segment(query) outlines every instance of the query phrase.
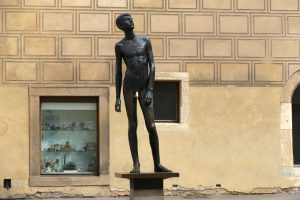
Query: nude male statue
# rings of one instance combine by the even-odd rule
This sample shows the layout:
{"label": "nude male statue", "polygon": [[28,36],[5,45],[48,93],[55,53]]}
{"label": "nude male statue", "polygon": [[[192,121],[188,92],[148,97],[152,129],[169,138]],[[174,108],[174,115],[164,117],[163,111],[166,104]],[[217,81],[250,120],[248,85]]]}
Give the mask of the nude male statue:
{"label": "nude male statue", "polygon": [[[161,165],[159,151],[159,141],[154,121],[153,100],[153,89],[155,74],[155,67],[151,44],[149,39],[143,36],[134,35],[134,24],[131,15],[126,13],[127,14],[122,14],[117,17],[116,22],[117,27],[124,32],[125,37],[115,45],[116,63],[116,96],[115,111],[121,112],[121,104],[120,95],[122,84],[122,58],[127,66],[123,86],[123,92],[128,120],[128,134],[129,142],[133,163],[133,168],[129,173],[140,173],[140,165],[138,153],[137,136],[136,129],[137,131],[137,98],[143,113],[147,129],[149,133],[149,137],[152,153],[154,164],[154,172],[170,172],[172,171]],[[136,93],[138,93],[138,97],[136,97]]]}

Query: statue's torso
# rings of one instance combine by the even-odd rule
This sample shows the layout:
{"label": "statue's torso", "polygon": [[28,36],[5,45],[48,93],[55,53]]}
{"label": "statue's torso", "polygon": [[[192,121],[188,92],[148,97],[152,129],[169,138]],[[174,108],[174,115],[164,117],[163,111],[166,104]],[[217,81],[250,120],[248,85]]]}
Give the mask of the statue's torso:
{"label": "statue's torso", "polygon": [[146,88],[148,83],[148,64],[147,45],[147,41],[145,37],[141,36],[137,36],[135,39],[131,40],[122,40],[119,44],[122,57],[126,65],[126,71],[124,81],[124,86],[135,90],[136,91],[140,90],[138,89]]}

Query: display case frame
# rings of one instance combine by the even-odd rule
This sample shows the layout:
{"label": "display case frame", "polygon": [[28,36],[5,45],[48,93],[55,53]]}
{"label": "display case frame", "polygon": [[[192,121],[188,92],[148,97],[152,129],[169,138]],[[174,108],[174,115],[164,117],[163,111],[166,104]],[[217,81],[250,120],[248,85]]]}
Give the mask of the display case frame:
{"label": "display case frame", "polygon": [[[30,121],[30,175],[29,180],[30,186],[49,186],[53,187],[66,186],[74,186],[109,185],[109,117],[108,106],[109,88],[108,86],[90,85],[46,85],[48,86],[40,85],[34,85],[29,88],[29,99]],[[97,113],[98,117],[98,166],[97,175],[77,175],[73,174],[63,175],[41,175],[41,107],[40,109],[41,99],[46,97],[59,97],[61,98],[66,97],[70,98],[71,97],[77,98],[84,97],[94,97],[98,99],[98,109]]]}
{"label": "display case frame", "polygon": [[41,175],[98,175],[99,161],[99,137],[98,114],[99,112],[98,97],[40,97],[41,115],[41,144]]}

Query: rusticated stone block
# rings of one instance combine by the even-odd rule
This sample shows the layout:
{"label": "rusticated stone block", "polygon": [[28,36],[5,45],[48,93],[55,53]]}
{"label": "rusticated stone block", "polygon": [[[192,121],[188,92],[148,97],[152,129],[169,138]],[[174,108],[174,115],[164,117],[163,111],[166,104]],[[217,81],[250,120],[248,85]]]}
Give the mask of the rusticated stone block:
{"label": "rusticated stone block", "polygon": [[230,33],[239,34],[246,34],[249,32],[248,27],[249,27],[248,16],[244,15],[240,15],[230,16],[223,15],[219,16],[219,18],[220,22],[219,23],[219,29],[220,33],[224,33],[226,34]]}
{"label": "rusticated stone block", "polygon": [[46,61],[44,62],[43,63],[42,69],[43,75],[43,81],[74,81],[74,64],[73,62],[65,61]]}
{"label": "rusticated stone block", "polygon": [[185,33],[214,33],[215,31],[214,19],[214,15],[208,15],[192,14],[188,14],[184,16],[185,22],[184,21],[185,30],[184,28]]}
{"label": "rusticated stone block", "polygon": [[92,0],[61,0],[61,7],[72,7],[81,8],[79,7],[84,8],[91,8],[92,6]]}
{"label": "rusticated stone block", "polygon": [[17,61],[6,61],[8,62],[4,62],[5,72],[5,80],[8,81],[36,81],[38,76],[37,77],[38,71],[38,63],[33,61],[25,61],[21,62]]}
{"label": "rusticated stone block", "polygon": [[283,32],[283,17],[281,16],[254,16],[253,19],[254,23],[253,28],[254,33],[257,34],[282,34]]}
{"label": "rusticated stone block", "polygon": [[0,32],[3,32],[3,13],[1,9],[0,10]]}
{"label": "rusticated stone block", "polygon": [[50,57],[56,56],[56,37],[47,37],[29,36],[25,36],[23,40],[24,48],[23,55],[26,56],[52,56]]}
{"label": "rusticated stone block", "polygon": [[254,66],[255,83],[256,82],[282,82],[284,79],[284,74],[283,76],[284,71],[283,64],[279,63],[256,63]]}
{"label": "rusticated stone block", "polygon": [[5,14],[5,30],[8,31],[37,31],[38,25],[37,17],[37,13],[33,11],[6,11]]}
{"label": "rusticated stone block", "polygon": [[232,9],[232,1],[230,0],[202,0],[202,5],[203,9],[207,9],[220,10],[228,10]]}
{"label": "rusticated stone block", "polygon": [[157,57],[164,57],[165,55],[164,39],[162,38],[151,38],[151,42],[154,56]]}
{"label": "rusticated stone block", "polygon": [[75,56],[88,57],[92,57],[93,55],[93,38],[91,37],[62,37],[61,39],[62,47],[61,52],[61,56]]}
{"label": "rusticated stone block", "polygon": [[97,52],[97,56],[114,56],[115,54],[115,44],[121,39],[117,38],[97,38],[97,46],[98,44]]}
{"label": "rusticated stone block", "polygon": [[176,62],[156,62],[156,71],[159,72],[180,72],[181,67],[180,63]]}
{"label": "rusticated stone block", "polygon": [[167,3],[169,3],[168,7],[172,9],[197,9],[198,3],[198,1],[196,0],[183,0],[185,1],[179,0],[169,0],[169,2]]}
{"label": "rusticated stone block", "polygon": [[271,56],[274,58],[298,58],[300,55],[299,51],[300,47],[299,44],[299,40],[290,39],[288,40],[281,40],[273,39],[275,40],[271,40]]}
{"label": "rusticated stone block", "polygon": [[55,7],[56,5],[56,0],[24,0],[24,6],[27,7]]}
{"label": "rusticated stone block", "polygon": [[18,6],[19,5],[19,1],[17,0],[0,0],[0,6]]}
{"label": "rusticated stone block", "polygon": [[238,0],[236,1],[237,5],[237,9],[240,10],[264,10],[266,9],[265,4],[266,0]]}
{"label": "rusticated stone block", "polygon": [[180,16],[176,14],[170,14],[166,15],[160,14],[150,14],[150,32],[153,33],[179,33],[180,31]]}
{"label": "rusticated stone block", "polygon": [[223,82],[249,82],[250,80],[250,68],[249,63],[221,63],[220,66],[220,81]]}
{"label": "rusticated stone block", "polygon": [[300,17],[298,16],[288,16],[287,19],[287,33],[290,34],[298,34],[296,35],[300,34]]}
{"label": "rusticated stone block", "polygon": [[84,32],[109,32],[110,28],[110,14],[108,13],[79,13],[79,31]]}
{"label": "rusticated stone block", "polygon": [[280,121],[280,129],[283,130],[292,130],[293,126],[292,121],[292,104],[290,103],[281,103],[280,108],[280,114],[281,112]]}
{"label": "rusticated stone block", "polygon": [[288,79],[287,79],[286,83],[283,87],[281,93],[280,102],[283,103],[290,103],[292,102],[292,98],[294,91],[298,85],[299,84],[300,74],[298,71],[297,73],[295,73]]}
{"label": "rusticated stone block", "polygon": [[189,80],[192,82],[198,82],[196,81],[205,82],[215,82],[215,63],[202,63],[196,62],[194,63],[186,63],[185,67],[187,72],[189,73]]}
{"label": "rusticated stone block", "polygon": [[127,0],[112,0],[114,1],[108,0],[98,0],[98,2],[97,6],[101,8],[101,7],[110,8],[127,8],[128,4]]}
{"label": "rusticated stone block", "polygon": [[292,76],[294,73],[300,70],[300,63],[289,63],[288,66],[288,77]]}
{"label": "rusticated stone block", "polygon": [[[135,25],[135,32],[140,33],[145,33],[146,31],[146,18],[145,14],[141,14],[136,13],[132,14],[132,17],[134,21]],[[119,28],[118,30],[120,31]]]}
{"label": "rusticated stone block", "polygon": [[97,62],[93,61],[83,61],[85,62],[80,62],[79,67],[79,80],[82,81],[110,81],[110,77],[111,73],[110,64],[109,62],[101,61]]}
{"label": "rusticated stone block", "polygon": [[43,13],[42,14],[42,30],[45,31],[65,31],[70,32],[74,31],[74,13],[72,12],[45,12]]}
{"label": "rusticated stone block", "polygon": [[9,36],[11,37],[5,36],[1,36],[0,39],[0,56],[18,56],[19,54],[19,37]]}
{"label": "rusticated stone block", "polygon": [[262,39],[239,39],[237,42],[237,57],[240,58],[262,58],[266,57],[266,40]]}
{"label": "rusticated stone block", "polygon": [[198,40],[195,38],[172,38],[170,39],[169,40],[169,57],[174,57],[191,58],[197,58],[198,56]]}
{"label": "rusticated stone block", "polygon": [[203,42],[203,57],[232,57],[232,40],[230,39],[204,39]]}
{"label": "rusticated stone block", "polygon": [[[281,157],[282,175],[285,176],[292,176],[296,177],[295,170],[297,174],[297,172],[295,169],[293,154],[293,130],[291,129],[282,129],[282,127],[280,133],[281,139],[280,137],[281,145]],[[291,105],[287,105],[292,103],[282,103],[281,106],[281,120],[279,121],[284,122],[290,124],[292,127],[292,112]]]}
{"label": "rusticated stone block", "polygon": [[133,4],[133,8],[141,8],[139,9],[143,8],[148,9],[146,8],[151,9],[149,8],[158,9],[163,9],[164,7],[164,1],[162,0],[131,0],[134,2],[132,2]]}
{"label": "rusticated stone block", "polygon": [[4,71],[3,68],[4,70],[3,65],[3,61],[4,60],[0,59],[0,83],[3,83],[3,73]]}
{"label": "rusticated stone block", "polygon": [[297,0],[270,0],[270,9],[275,11],[298,11],[299,9],[299,1]]}
{"label": "rusticated stone block", "polygon": [[[134,26],[134,31],[137,33],[146,33],[146,17],[144,13],[131,13],[132,18],[133,18],[134,24],[135,28]],[[114,24],[115,32],[119,33],[123,32],[117,28],[115,24],[115,19],[122,13],[115,13],[114,20]]]}

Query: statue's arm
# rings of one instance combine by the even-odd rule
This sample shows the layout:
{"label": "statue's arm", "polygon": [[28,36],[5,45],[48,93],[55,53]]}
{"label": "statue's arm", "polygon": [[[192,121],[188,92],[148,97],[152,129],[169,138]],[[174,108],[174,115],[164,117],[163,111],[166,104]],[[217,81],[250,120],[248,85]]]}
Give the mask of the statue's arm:
{"label": "statue's arm", "polygon": [[115,47],[116,65],[115,82],[116,92],[116,96],[115,111],[120,112],[121,112],[121,103],[120,96],[122,84],[122,58],[120,49],[120,45],[118,44],[116,44]]}
{"label": "statue's arm", "polygon": [[154,58],[153,54],[152,47],[150,39],[147,39],[147,52],[149,67],[149,81],[147,90],[146,99],[146,104],[151,104],[153,97],[153,91],[155,76],[155,67]]}

